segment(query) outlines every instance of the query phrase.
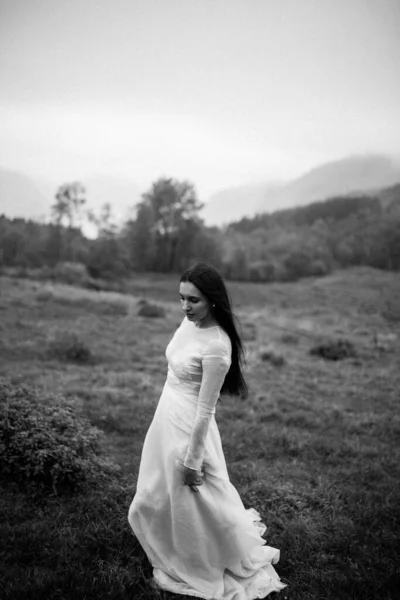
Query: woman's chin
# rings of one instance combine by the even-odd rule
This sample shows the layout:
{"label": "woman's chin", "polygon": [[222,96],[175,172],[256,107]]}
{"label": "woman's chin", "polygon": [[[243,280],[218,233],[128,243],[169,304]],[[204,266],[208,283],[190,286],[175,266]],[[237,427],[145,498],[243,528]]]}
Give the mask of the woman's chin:
{"label": "woman's chin", "polygon": [[199,320],[196,316],[197,315],[186,315],[188,320],[195,324],[196,325],[197,325]]}

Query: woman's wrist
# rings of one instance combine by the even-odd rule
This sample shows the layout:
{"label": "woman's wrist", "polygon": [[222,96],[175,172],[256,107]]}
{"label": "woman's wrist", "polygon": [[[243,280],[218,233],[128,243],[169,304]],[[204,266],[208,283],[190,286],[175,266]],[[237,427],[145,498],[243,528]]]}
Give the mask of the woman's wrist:
{"label": "woman's wrist", "polygon": [[187,466],[184,462],[183,465],[186,469],[190,469],[190,470],[195,472],[199,472],[199,469],[198,469],[191,467]]}

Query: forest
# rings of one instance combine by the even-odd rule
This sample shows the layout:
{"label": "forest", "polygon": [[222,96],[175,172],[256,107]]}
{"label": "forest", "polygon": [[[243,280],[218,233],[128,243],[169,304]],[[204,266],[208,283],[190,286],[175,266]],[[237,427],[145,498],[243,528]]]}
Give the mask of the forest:
{"label": "forest", "polygon": [[[118,223],[113,211],[112,202],[105,204],[96,212],[87,208],[84,185],[80,182],[66,183],[58,188],[48,223],[17,218],[11,219],[0,215],[0,267],[16,267],[20,269],[47,269],[48,274],[62,265],[71,271],[86,274],[91,280],[121,280],[135,273],[178,273],[197,260],[213,264],[227,279],[253,282],[294,281],[309,276],[324,276],[336,269],[358,266],[368,266],[397,272],[400,268],[400,184],[371,195],[351,195],[326,199],[303,206],[245,218],[222,228],[206,226],[201,216],[203,207],[191,182],[161,177],[152,184],[139,203],[132,208],[132,216],[123,223]],[[86,221],[97,231],[94,238],[85,237],[82,227]]]}

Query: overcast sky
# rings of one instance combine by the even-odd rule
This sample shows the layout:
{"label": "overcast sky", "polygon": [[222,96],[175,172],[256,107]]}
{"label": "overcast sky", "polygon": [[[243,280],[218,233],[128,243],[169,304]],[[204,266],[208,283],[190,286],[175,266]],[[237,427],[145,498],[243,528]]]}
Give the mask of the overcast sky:
{"label": "overcast sky", "polygon": [[202,199],[222,187],[263,180],[290,178],[317,164],[354,153],[383,152],[400,156],[400,0],[0,0],[0,165],[60,182],[87,177],[98,173],[128,177],[144,189],[161,174],[193,181]]}

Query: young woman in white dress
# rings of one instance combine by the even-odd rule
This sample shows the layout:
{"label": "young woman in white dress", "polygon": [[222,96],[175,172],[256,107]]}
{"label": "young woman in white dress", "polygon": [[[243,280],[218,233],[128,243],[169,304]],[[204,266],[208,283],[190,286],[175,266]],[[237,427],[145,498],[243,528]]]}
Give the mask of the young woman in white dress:
{"label": "young woman in white dress", "polygon": [[153,567],[154,582],[157,587],[172,592],[211,600],[251,600],[264,597],[285,587],[272,565],[279,561],[279,550],[265,545],[262,535],[266,530],[256,510],[245,508],[235,487],[230,483],[215,416],[215,409],[220,393],[245,395],[248,390],[241,371],[243,350],[241,341],[236,329],[228,295],[222,278],[212,266],[199,263],[181,275],[179,290],[184,319],[167,347],[168,375],[155,413],[144,442],[135,495],[129,510],[128,519],[133,531],[146,553]]}

